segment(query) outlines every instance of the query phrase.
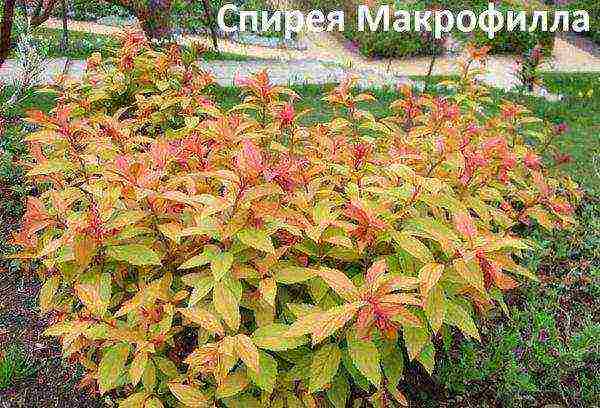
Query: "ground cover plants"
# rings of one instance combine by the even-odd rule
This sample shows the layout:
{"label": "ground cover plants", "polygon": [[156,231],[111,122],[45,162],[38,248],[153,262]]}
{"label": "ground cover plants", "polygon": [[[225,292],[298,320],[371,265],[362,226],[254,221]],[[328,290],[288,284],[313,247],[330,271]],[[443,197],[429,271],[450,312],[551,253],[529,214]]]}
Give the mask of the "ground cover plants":
{"label": "ground cover plants", "polygon": [[0,354],[0,391],[5,390],[15,382],[30,376],[35,372],[35,368],[29,365],[21,349],[17,346],[13,345],[4,352]]}
{"label": "ground cover plants", "polygon": [[[41,193],[28,199],[23,225],[13,240],[43,282],[39,307],[54,321],[45,334],[59,336],[66,356],[87,368],[83,384],[122,401],[121,406],[202,406],[217,401],[228,406],[251,406],[266,403],[275,406],[343,406],[348,398],[378,406],[407,404],[398,386],[405,361],[415,360],[431,373],[435,360],[433,338],[457,327],[469,337],[480,338],[472,316],[502,302],[502,293],[535,276],[516,262],[534,247],[519,231],[520,224],[535,224],[550,229],[574,226],[573,209],[580,195],[574,183],[554,168],[547,168],[533,145],[547,143],[553,132],[518,106],[505,101],[497,115],[483,112],[488,90],[473,83],[468,63],[456,94],[447,98],[414,94],[407,88],[391,107],[393,115],[379,120],[361,105],[373,101],[372,95],[355,92],[350,78],[325,97],[335,117],[305,127],[300,121],[313,113],[295,110],[296,92],[269,84],[266,72],[235,81],[245,95],[243,102],[226,111],[211,101],[212,76],[199,70],[177,47],[163,54],[149,48],[142,36],[131,34],[113,59],[90,58],[85,80],[66,87],[51,115],[32,111],[28,120],[39,129],[26,136],[32,160],[26,171]],[[472,49],[473,59],[485,57]]]}

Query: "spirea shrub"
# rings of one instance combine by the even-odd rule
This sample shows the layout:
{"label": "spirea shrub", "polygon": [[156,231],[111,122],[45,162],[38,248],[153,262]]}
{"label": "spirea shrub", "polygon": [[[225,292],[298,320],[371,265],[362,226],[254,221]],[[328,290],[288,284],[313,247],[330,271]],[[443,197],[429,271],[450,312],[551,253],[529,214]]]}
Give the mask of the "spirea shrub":
{"label": "spirea shrub", "polygon": [[84,384],[120,400],[120,407],[204,406],[343,407],[350,398],[362,404],[389,407],[408,403],[398,387],[406,360],[415,360],[431,372],[435,361],[434,337],[456,328],[469,337],[479,338],[474,315],[502,302],[502,293],[535,275],[518,264],[518,257],[532,245],[514,232],[519,224],[537,223],[549,229],[570,226],[577,186],[544,167],[542,158],[530,144],[536,140],[543,146],[550,135],[524,108],[505,102],[497,115],[482,110],[487,90],[473,82],[472,62],[464,64],[464,75],[453,97],[437,97],[402,89],[387,118],[377,118],[367,109],[374,96],[354,91],[354,78],[347,79],[324,97],[334,113],[333,120],[306,125],[313,113],[294,109],[299,96],[292,90],[270,84],[267,72],[235,78],[244,102],[225,111],[211,97],[213,77],[192,64],[176,47],[164,53],[151,50],[140,36],[129,36],[113,59],[90,58],[84,80],[66,86],[50,116],[34,111],[28,117],[39,129],[27,136],[32,159],[28,173],[42,193],[28,199],[23,227],[14,237],[44,282],[40,295],[40,309],[55,319],[45,334],[60,338],[65,356],[87,368]]}

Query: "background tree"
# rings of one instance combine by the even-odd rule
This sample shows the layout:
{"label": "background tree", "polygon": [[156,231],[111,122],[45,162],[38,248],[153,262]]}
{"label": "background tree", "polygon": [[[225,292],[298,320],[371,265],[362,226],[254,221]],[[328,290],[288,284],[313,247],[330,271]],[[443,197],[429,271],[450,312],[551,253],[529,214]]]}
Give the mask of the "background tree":
{"label": "background tree", "polygon": [[214,15],[214,12],[212,8],[209,0],[203,0],[203,4],[204,8],[206,24],[209,28],[212,40],[213,46],[215,51],[218,51],[218,42],[216,28],[216,19]]}
{"label": "background tree", "polygon": [[2,25],[0,35],[0,67],[2,66],[7,57],[10,50],[11,40],[11,36],[12,28],[14,17],[14,11],[16,0],[5,0],[3,6]]}
{"label": "background tree", "polygon": [[60,49],[65,52],[68,48],[69,39],[68,20],[67,10],[68,2],[67,0],[61,0],[61,5],[62,27],[62,35],[60,43]]}
{"label": "background tree", "polygon": [[171,14],[172,10],[172,0],[105,0],[111,3],[125,8],[131,13],[136,16],[143,30],[148,38],[160,40],[172,38]]}
{"label": "background tree", "polygon": [[[2,28],[0,34],[0,67],[8,56],[11,46],[11,36],[15,13],[16,0],[4,0],[4,11],[2,17]],[[29,15],[29,26],[35,28],[47,21],[58,1],[56,0],[23,0],[18,3],[26,10],[31,10],[31,15]]]}
{"label": "background tree", "polygon": [[[54,8],[58,2],[57,0],[36,0],[33,5],[34,5],[32,14],[29,21],[31,27],[38,27],[49,19],[51,15]],[[25,3],[30,3],[26,1]]]}

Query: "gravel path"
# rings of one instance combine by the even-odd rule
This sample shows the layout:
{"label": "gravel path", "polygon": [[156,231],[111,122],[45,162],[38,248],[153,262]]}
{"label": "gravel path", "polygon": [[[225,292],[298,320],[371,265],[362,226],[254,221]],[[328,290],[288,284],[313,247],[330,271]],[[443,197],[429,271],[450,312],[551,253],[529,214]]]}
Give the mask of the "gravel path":
{"label": "gravel path", "polygon": [[[250,45],[245,45],[222,39],[219,44],[221,51],[244,55],[254,59],[247,61],[214,61],[205,64],[208,70],[214,73],[221,85],[231,85],[236,73],[246,74],[267,68],[275,83],[285,85],[313,83],[317,84],[337,82],[349,73],[356,73],[362,78],[361,87],[373,87],[410,82],[409,76],[425,75],[431,59],[427,57],[391,60],[366,59],[354,49],[329,33],[304,33],[304,39],[308,44],[308,49],[304,51],[268,48]],[[600,72],[600,47],[570,34],[561,34],[556,38],[553,61],[542,69],[549,72]],[[490,56],[487,68],[489,72],[480,79],[488,85],[508,90],[518,84],[513,72],[516,60],[516,56]],[[72,21],[69,27],[73,30],[113,35],[123,31],[118,27],[101,25],[94,23]],[[459,55],[439,56],[433,71],[433,75],[452,75],[458,72],[457,62]],[[63,70],[64,59],[49,60],[43,82],[50,82],[53,75]],[[70,71],[71,76],[76,78],[81,76],[85,65],[84,61],[73,61]],[[13,66],[9,60],[0,71],[0,77],[9,79],[14,73]],[[187,36],[181,39],[182,44],[193,41],[208,42],[208,38],[200,36]],[[50,19],[45,26],[58,29],[62,24],[60,20]]]}
{"label": "gravel path", "polygon": [[[233,86],[233,80],[236,74],[248,75],[266,69],[273,84],[282,85],[296,85],[336,83],[349,74],[355,74],[361,77],[359,87],[366,88],[413,83],[406,76],[397,76],[391,73],[382,73],[376,70],[363,68],[359,69],[345,68],[333,64],[314,61],[298,61],[294,63],[271,60],[250,60],[246,61],[219,61],[201,62],[200,65],[215,76],[217,83],[223,86]],[[63,72],[66,61],[65,58],[49,60],[41,81],[45,84],[52,83],[55,77]],[[86,63],[82,60],[70,61],[69,74],[74,79],[81,78],[85,70]],[[8,83],[15,74],[14,61],[8,60],[0,70],[0,77]]]}

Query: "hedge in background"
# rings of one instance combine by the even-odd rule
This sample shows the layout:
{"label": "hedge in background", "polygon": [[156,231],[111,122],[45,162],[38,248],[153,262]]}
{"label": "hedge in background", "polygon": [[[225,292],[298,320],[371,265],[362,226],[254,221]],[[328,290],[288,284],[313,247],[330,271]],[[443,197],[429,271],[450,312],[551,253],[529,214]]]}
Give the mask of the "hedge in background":
{"label": "hedge in background", "polygon": [[[547,31],[543,31],[539,29],[533,32],[523,32],[518,29],[510,32],[505,29],[496,33],[494,39],[489,39],[488,34],[480,30],[475,30],[470,37],[473,42],[478,46],[491,46],[490,53],[494,54],[513,53],[523,53],[528,51],[540,44],[546,55],[551,55],[554,45],[555,33]],[[549,28],[553,21],[553,15],[549,7],[540,2],[536,1],[510,0],[502,0],[497,2],[495,7],[506,16],[507,11],[512,10],[516,12],[523,11],[527,11],[527,28],[532,22],[532,10],[549,10]],[[463,8],[474,10],[477,15],[487,9],[489,2],[488,0],[464,0],[460,3]]]}
{"label": "hedge in background", "polygon": [[[403,89],[388,118],[377,119],[367,110],[373,96],[354,92],[354,78],[347,79],[325,97],[336,116],[330,121],[302,127],[297,120],[311,112],[296,112],[294,91],[270,84],[267,72],[235,79],[245,101],[224,112],[209,95],[214,80],[173,47],[166,54],[152,51],[141,34],[128,37],[114,59],[90,58],[85,78],[67,88],[50,115],[32,111],[28,119],[39,128],[27,136],[32,158],[28,172],[42,193],[28,199],[26,216],[14,242],[23,247],[20,257],[33,260],[44,283],[40,293],[40,308],[55,320],[45,334],[60,337],[66,357],[83,365],[88,373],[84,382],[122,399],[120,407],[260,407],[345,407],[349,399],[383,408],[408,403],[398,389],[405,359],[418,360],[431,373],[435,363],[433,337],[454,327],[477,340],[480,336],[472,315],[502,302],[502,293],[535,276],[516,262],[532,246],[512,231],[518,224],[538,223],[549,229],[572,226],[573,203],[579,195],[576,185],[553,169],[545,168],[536,149],[524,142],[534,137],[544,147],[553,133],[519,106],[506,102],[498,115],[483,115],[487,89],[475,84],[467,63],[456,97],[442,98]],[[481,52],[471,49],[473,58],[482,58]]]}
{"label": "hedge in background", "polygon": [[590,18],[590,31],[583,34],[589,37],[594,41],[600,45],[600,1],[594,0],[576,0],[569,3],[569,10],[585,10],[589,12]]}
{"label": "hedge in background", "polygon": [[[358,48],[362,55],[369,57],[399,58],[428,55],[436,55],[442,52],[443,48],[439,42],[433,40],[429,35],[414,31],[404,32],[395,32],[390,26],[390,31],[379,30],[374,32],[368,29],[360,33],[357,28],[357,7],[365,3],[361,1],[350,0],[328,5],[318,1],[310,1],[314,8],[325,10],[345,10],[345,27],[344,36],[358,46]],[[425,10],[434,3],[430,1],[398,2],[386,0],[377,0],[369,3],[372,15],[376,15],[379,6],[387,5],[391,7],[391,19],[393,22],[393,9],[402,9],[413,12],[419,10]],[[410,25],[414,28],[414,18]]]}
{"label": "hedge in background", "polygon": [[[440,43],[433,40],[429,35],[418,32],[411,31],[407,32],[396,32],[391,29],[387,32],[380,30],[374,32],[370,30],[362,32],[357,31],[356,20],[356,7],[363,2],[357,2],[346,13],[346,19],[347,27],[344,33],[345,37],[357,44],[361,53],[368,57],[399,58],[428,55],[438,55],[444,50]],[[401,8],[411,12],[419,10],[426,10],[429,2],[425,1],[420,1],[409,4],[401,3]],[[378,7],[382,5],[390,5],[394,10],[394,6],[398,6],[398,2],[382,1],[371,7],[373,15],[376,13]],[[411,22],[411,27],[414,27],[414,18]]]}
{"label": "hedge in background", "polygon": [[[113,16],[124,18],[131,17],[131,14],[124,8],[115,4],[102,0],[91,1],[89,0],[70,0],[68,3],[69,16],[75,20],[88,21],[95,21],[101,18]],[[57,8],[53,14],[57,17],[62,17],[60,8]]]}

